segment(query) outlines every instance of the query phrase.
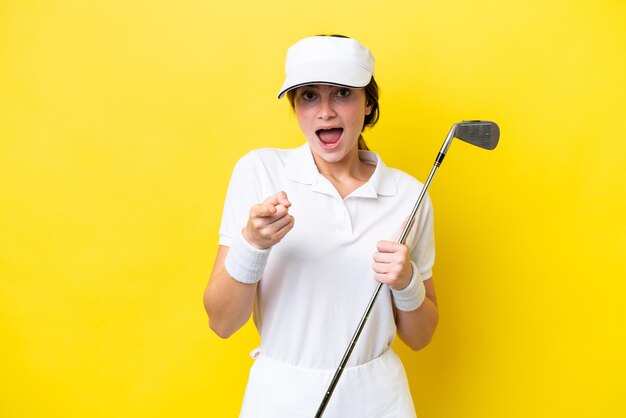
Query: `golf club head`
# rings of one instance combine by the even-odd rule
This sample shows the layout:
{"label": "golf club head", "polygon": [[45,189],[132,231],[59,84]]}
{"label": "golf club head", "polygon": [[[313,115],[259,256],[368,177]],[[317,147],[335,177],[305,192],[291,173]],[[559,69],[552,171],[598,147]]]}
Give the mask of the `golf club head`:
{"label": "golf club head", "polygon": [[500,132],[498,125],[494,122],[488,121],[473,120],[475,121],[464,121],[457,124],[454,137],[481,148],[489,150],[493,150],[497,145],[499,140]]}

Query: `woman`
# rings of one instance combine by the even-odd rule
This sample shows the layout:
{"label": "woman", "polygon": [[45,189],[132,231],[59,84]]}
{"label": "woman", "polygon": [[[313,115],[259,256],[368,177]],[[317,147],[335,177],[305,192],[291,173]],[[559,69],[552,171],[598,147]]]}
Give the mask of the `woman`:
{"label": "woman", "polygon": [[211,329],[225,339],[246,323],[252,312],[262,343],[256,349],[240,417],[313,417],[378,281],[385,285],[323,416],[328,417],[382,417],[397,418],[416,416],[403,366],[390,346],[396,334],[412,349],[418,350],[430,342],[438,320],[435,292],[431,274],[434,257],[433,219],[431,201],[426,198],[405,246],[395,241],[423,185],[404,172],[386,167],[376,154],[368,151],[360,132],[378,120],[378,90],[374,77],[374,59],[369,50],[355,40],[336,36],[315,36],[301,40],[288,50],[285,81],[278,97],[287,94],[307,143],[293,150],[263,149],[250,152],[236,164],[228,190],[220,231],[220,245],[204,299]]}

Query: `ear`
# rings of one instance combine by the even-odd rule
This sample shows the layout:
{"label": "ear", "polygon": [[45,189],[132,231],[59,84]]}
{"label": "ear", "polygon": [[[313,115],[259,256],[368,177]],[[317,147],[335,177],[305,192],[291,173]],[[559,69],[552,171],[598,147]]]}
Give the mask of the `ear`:
{"label": "ear", "polygon": [[365,115],[369,116],[371,113],[373,109],[373,104],[369,104],[371,103],[368,101],[366,101],[365,114]]}

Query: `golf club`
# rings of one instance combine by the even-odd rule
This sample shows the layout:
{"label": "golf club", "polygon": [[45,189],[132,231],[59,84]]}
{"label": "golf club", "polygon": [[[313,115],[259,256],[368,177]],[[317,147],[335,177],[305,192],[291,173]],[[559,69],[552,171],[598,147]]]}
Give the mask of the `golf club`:
{"label": "golf club", "polygon": [[[441,164],[453,139],[456,138],[484,149],[493,150],[498,144],[500,133],[499,127],[495,122],[475,120],[473,121],[465,121],[454,124],[450,130],[438,154],[433,167],[420,193],[398,241],[400,243],[404,244],[411,229],[420,206],[437,169]],[[373,306],[383,284],[379,282],[374,292],[351,340],[337,369],[318,409],[315,418],[321,418],[347,363],[359,337],[370,314]]]}

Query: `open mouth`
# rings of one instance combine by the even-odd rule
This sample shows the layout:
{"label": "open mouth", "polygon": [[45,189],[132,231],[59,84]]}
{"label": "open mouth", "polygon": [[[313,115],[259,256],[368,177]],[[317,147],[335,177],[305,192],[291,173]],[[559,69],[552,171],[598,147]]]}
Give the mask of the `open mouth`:
{"label": "open mouth", "polygon": [[333,148],[340,140],[343,132],[343,128],[331,128],[327,129],[320,129],[316,131],[316,134],[322,144],[326,148]]}

